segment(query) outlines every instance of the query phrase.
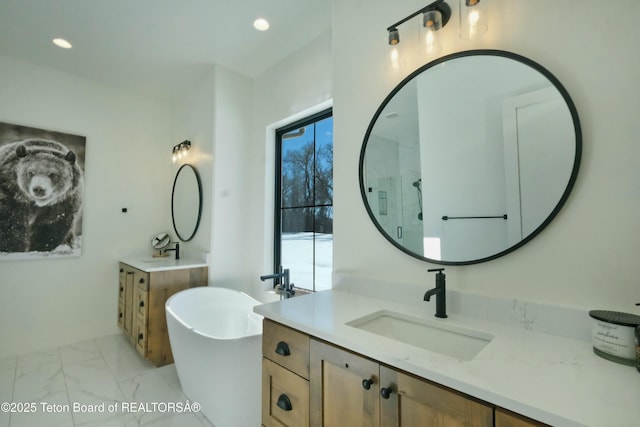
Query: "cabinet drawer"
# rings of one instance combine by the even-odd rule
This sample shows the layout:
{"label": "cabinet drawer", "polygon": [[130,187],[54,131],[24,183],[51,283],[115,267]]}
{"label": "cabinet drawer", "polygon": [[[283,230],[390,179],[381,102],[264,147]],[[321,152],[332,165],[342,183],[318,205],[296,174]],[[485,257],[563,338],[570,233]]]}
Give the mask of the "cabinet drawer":
{"label": "cabinet drawer", "polygon": [[143,356],[146,356],[147,352],[147,326],[146,319],[141,316],[137,316],[135,324],[135,343],[137,351]]}
{"label": "cabinet drawer", "polygon": [[135,290],[134,301],[134,311],[135,309],[134,315],[144,317],[146,323],[148,316],[148,291],[144,290],[137,286]]}
{"label": "cabinet drawer", "polygon": [[127,330],[125,328],[125,305],[124,300],[119,300],[118,309],[118,317],[117,321],[118,327],[119,327],[123,330]]}
{"label": "cabinet drawer", "polygon": [[263,357],[262,382],[262,424],[266,427],[309,427],[309,382],[268,359]]}
{"label": "cabinet drawer", "polygon": [[263,346],[262,351],[264,356],[306,379],[309,379],[309,336],[305,334],[266,319],[263,322]]}
{"label": "cabinet drawer", "polygon": [[118,296],[119,302],[124,303],[126,296],[126,273],[123,277],[122,273],[121,273],[119,281],[119,287]]}
{"label": "cabinet drawer", "polygon": [[146,291],[147,290],[149,289],[149,273],[143,272],[139,270],[134,269],[134,283],[136,287]]}

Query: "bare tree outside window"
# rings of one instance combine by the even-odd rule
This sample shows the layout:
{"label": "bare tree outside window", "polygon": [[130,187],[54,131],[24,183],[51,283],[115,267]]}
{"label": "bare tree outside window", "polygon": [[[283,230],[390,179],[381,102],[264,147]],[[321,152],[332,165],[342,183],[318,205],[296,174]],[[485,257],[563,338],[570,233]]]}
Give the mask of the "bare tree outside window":
{"label": "bare tree outside window", "polygon": [[276,262],[290,269],[292,282],[298,287],[313,290],[329,289],[331,285],[333,214],[333,142],[332,119],[330,112],[314,120],[282,130],[278,135],[279,172],[277,177],[279,192],[279,202],[276,207]]}

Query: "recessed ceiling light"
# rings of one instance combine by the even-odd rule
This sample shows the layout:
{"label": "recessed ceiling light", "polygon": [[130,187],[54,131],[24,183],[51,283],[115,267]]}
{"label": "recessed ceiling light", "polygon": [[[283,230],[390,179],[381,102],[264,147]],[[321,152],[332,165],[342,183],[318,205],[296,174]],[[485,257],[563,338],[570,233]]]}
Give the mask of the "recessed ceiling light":
{"label": "recessed ceiling light", "polygon": [[66,40],[61,38],[55,38],[54,40],[53,38],[53,43],[58,46],[65,49],[69,49],[72,48],[72,44]]}
{"label": "recessed ceiling light", "polygon": [[262,18],[257,18],[253,23],[254,28],[257,30],[261,31],[265,31],[269,29],[270,25],[268,21],[266,19]]}

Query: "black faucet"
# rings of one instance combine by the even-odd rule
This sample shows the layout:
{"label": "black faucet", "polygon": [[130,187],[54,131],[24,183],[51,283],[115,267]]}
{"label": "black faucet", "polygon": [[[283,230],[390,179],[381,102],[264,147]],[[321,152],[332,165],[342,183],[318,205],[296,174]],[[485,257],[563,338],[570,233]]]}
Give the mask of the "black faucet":
{"label": "black faucet", "polygon": [[[260,276],[260,280],[263,281],[270,279],[275,279],[273,288],[277,287],[280,292],[281,297],[286,299],[295,295],[295,292],[293,283],[290,283],[290,274],[289,269],[285,269],[280,265],[280,272],[268,275]],[[280,283],[280,278],[282,278],[284,282]]]}
{"label": "black faucet", "polygon": [[179,242],[174,242],[175,244],[175,248],[165,249],[165,252],[171,251],[175,251],[175,259],[178,260],[180,259],[180,247]]}
{"label": "black faucet", "polygon": [[437,269],[429,269],[428,272],[436,272],[436,287],[432,289],[427,291],[424,296],[424,301],[430,301],[431,296],[436,295],[436,310],[435,317],[442,318],[447,318],[446,309],[445,277],[444,268],[439,268]]}

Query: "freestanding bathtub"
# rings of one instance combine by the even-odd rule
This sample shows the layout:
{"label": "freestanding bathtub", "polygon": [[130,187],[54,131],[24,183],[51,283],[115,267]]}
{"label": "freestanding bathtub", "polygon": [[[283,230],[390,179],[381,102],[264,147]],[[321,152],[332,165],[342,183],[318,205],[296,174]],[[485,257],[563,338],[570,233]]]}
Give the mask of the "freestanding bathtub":
{"label": "freestanding bathtub", "polygon": [[262,316],[253,313],[253,307],[261,303],[244,293],[229,289],[209,286],[192,288],[178,292],[168,299],[165,305],[169,337],[178,376],[184,393],[191,402],[198,402],[201,406],[201,412],[217,427],[259,426],[261,422],[261,354]]}

